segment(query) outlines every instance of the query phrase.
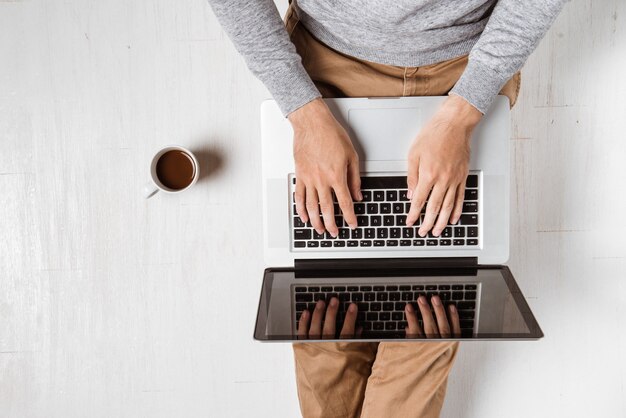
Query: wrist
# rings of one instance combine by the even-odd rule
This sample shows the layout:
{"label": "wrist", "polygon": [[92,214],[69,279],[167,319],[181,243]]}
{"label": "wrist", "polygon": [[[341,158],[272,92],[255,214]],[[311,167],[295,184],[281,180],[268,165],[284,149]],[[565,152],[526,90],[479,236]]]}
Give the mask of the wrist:
{"label": "wrist", "polygon": [[327,117],[330,112],[324,101],[320,98],[318,98],[302,106],[289,114],[288,118],[294,130],[305,129],[308,127],[315,126],[321,118]]}
{"label": "wrist", "polygon": [[457,124],[471,130],[481,121],[483,114],[476,108],[462,97],[457,95],[450,95],[445,101],[442,106],[441,111],[445,113],[447,117],[452,118],[455,124]]}

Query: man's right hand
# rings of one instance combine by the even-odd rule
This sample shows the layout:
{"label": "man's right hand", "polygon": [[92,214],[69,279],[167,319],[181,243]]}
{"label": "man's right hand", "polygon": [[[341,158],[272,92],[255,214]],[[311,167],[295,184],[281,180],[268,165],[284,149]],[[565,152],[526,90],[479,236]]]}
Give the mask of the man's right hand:
{"label": "man's right hand", "polygon": [[[287,116],[294,129],[294,153],[296,181],[295,199],[297,212],[303,222],[310,222],[317,232],[321,234],[326,230],[335,238],[339,232],[335,222],[332,193],[334,192],[346,223],[353,229],[357,227],[357,221],[354,211],[353,200],[361,200],[359,163],[358,156],[347,133],[334,117],[322,99],[316,99],[293,112]],[[320,219],[320,209],[324,220]]]}

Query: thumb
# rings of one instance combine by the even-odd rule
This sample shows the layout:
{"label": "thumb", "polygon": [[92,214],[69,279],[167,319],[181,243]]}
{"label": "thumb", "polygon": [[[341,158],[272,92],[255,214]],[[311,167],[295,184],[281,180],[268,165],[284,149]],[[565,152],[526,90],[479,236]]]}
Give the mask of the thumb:
{"label": "thumb", "polygon": [[348,169],[348,186],[350,190],[353,200],[358,201],[362,201],[361,186],[361,182],[358,158],[354,158],[349,164]]}

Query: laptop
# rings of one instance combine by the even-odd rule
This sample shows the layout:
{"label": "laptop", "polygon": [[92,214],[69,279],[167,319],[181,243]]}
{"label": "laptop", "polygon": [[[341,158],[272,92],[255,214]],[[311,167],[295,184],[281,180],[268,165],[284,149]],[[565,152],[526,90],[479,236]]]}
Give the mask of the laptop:
{"label": "laptop", "polygon": [[[294,198],[295,183],[292,127],[273,100],[264,101],[261,107],[264,258],[266,264],[255,326],[254,339],[266,342],[328,341],[349,339],[361,341],[420,340],[427,335],[407,332],[406,304],[413,304],[420,327],[425,325],[417,301],[422,294],[429,301],[436,294],[443,304],[455,306],[460,332],[438,338],[445,340],[533,340],[541,338],[543,334],[509,268],[505,265],[509,255],[509,159],[510,113],[508,100],[500,95],[473,133],[469,175],[467,179],[461,220],[455,225],[448,225],[438,238],[430,234],[423,238],[416,234],[424,213],[412,228],[405,225],[410,202],[406,195],[407,154],[412,141],[446,97],[356,98],[324,99],[338,121],[347,131],[360,157],[363,201],[354,203],[359,228],[352,230],[346,226],[336,203],[335,212],[339,233],[335,238],[326,233],[318,235],[310,224],[302,222],[296,212]],[[319,299],[329,303],[332,297],[338,299],[334,334],[309,336],[301,320],[305,310],[312,314]],[[340,335],[351,304],[357,305],[356,324],[359,332],[353,335]]]}

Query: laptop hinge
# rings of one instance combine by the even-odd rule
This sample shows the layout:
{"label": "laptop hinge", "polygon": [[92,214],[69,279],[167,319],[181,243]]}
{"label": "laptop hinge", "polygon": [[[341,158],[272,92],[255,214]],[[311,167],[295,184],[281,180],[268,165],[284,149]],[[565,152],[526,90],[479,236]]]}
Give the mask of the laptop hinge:
{"label": "laptop hinge", "polygon": [[452,274],[456,272],[468,274],[475,271],[478,265],[478,257],[451,257],[449,258],[379,258],[357,259],[296,259],[294,266],[298,277],[304,277],[338,275],[363,275],[367,276],[378,275],[382,276],[415,274],[419,275],[426,274]]}

